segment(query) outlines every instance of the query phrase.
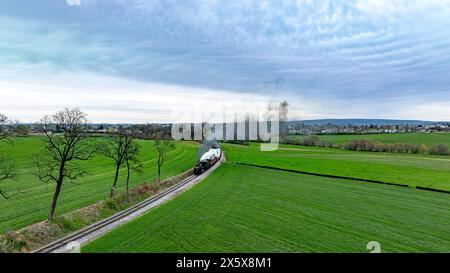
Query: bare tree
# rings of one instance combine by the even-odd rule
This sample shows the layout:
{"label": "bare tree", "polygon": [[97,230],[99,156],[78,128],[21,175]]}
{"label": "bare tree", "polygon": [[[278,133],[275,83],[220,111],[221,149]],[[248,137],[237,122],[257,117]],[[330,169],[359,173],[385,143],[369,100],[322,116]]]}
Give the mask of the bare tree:
{"label": "bare tree", "polygon": [[0,140],[5,140],[9,135],[10,137],[10,132],[8,128],[8,126],[11,122],[8,117],[2,114],[0,114]]}
{"label": "bare tree", "polygon": [[132,145],[127,154],[126,159],[127,174],[126,185],[126,191],[127,197],[129,194],[129,188],[130,176],[132,170],[138,174],[142,174],[143,172],[143,167],[141,162],[138,157],[138,156],[140,149],[139,145],[136,143]]}
{"label": "bare tree", "polygon": [[156,139],[158,140],[155,140],[155,146],[158,153],[158,159],[157,163],[158,167],[157,172],[157,180],[158,184],[160,182],[161,174],[161,168],[164,163],[166,156],[167,152],[175,148],[175,144],[173,140],[160,139]]}
{"label": "bare tree", "polygon": [[40,155],[35,155],[33,159],[37,170],[36,174],[41,181],[47,182],[55,182],[56,186],[51,205],[49,220],[53,221],[59,195],[64,181],[67,180],[75,180],[83,175],[84,171],[76,165],[76,161],[82,161],[89,160],[95,153],[95,145],[89,142],[88,136],[85,132],[85,126],[87,122],[87,115],[77,108],[69,109],[67,108],[50,116],[45,116],[41,121],[41,129],[46,137],[44,141],[45,147]]}
{"label": "bare tree", "polygon": [[[8,158],[5,155],[1,154],[0,155],[0,182],[1,182],[5,180],[13,179],[15,175],[15,170],[13,165],[8,162]],[[4,190],[0,189],[0,194],[3,198],[8,199],[8,196]]]}
{"label": "bare tree", "polygon": [[[4,153],[0,151],[0,182],[11,179],[15,176],[15,170],[13,164],[10,163],[8,158]],[[10,123],[10,122],[9,118],[2,114],[0,114],[0,143],[5,142],[10,135],[10,131],[7,127]],[[0,195],[6,199],[8,199],[8,197],[4,191],[0,189]]]}
{"label": "bare tree", "polygon": [[438,144],[432,147],[431,148],[429,152],[430,152],[430,154],[442,155],[446,155],[449,154],[449,149],[447,145],[445,144]]}
{"label": "bare tree", "polygon": [[114,195],[120,173],[120,169],[126,164],[128,172],[127,181],[127,193],[128,191],[129,174],[132,166],[132,162],[136,161],[136,154],[138,153],[138,149],[137,145],[135,141],[135,134],[130,130],[125,129],[127,128],[120,127],[117,132],[113,134],[102,148],[102,154],[110,158],[114,161],[115,169],[115,174],[113,184],[111,188],[110,196],[113,197]]}

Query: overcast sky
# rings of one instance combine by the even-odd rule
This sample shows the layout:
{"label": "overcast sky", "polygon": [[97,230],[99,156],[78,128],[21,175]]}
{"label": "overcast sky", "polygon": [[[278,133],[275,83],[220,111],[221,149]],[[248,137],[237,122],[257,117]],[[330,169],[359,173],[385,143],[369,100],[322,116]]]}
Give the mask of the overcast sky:
{"label": "overcast sky", "polygon": [[36,121],[43,115],[68,106],[80,106],[94,122],[154,122],[177,121],[184,118],[183,111],[203,109],[207,112],[224,108],[234,111],[256,111],[268,103],[287,99],[291,104],[290,119],[332,118],[380,118],[450,120],[450,0],[394,0],[314,1],[310,0],[284,1],[243,0],[239,1],[121,0],[81,0],[81,5],[68,5],[66,0],[1,0],[0,7],[0,112],[25,122]]}

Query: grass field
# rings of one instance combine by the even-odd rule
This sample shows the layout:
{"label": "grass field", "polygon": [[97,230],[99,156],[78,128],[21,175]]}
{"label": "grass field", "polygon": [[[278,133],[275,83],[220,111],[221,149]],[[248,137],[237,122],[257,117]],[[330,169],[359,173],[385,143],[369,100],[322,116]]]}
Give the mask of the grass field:
{"label": "grass field", "polygon": [[[17,176],[15,180],[0,183],[0,187],[10,193],[21,192],[7,200],[0,198],[0,232],[17,229],[38,221],[47,219],[51,200],[54,190],[54,184],[46,184],[38,180],[33,174],[34,168],[31,161],[31,155],[39,151],[42,146],[42,140],[38,137],[14,138],[14,146],[0,144],[2,149],[9,155],[16,166]],[[79,163],[87,172],[86,176],[74,182],[65,182],[57,207],[57,215],[92,204],[99,200],[106,198],[112,184],[114,175],[114,167],[111,160],[98,156],[91,160]],[[195,143],[184,142],[177,145],[176,149],[170,152],[162,169],[162,177],[166,178],[190,169],[194,166],[198,147]],[[156,152],[152,141],[139,141],[142,148],[141,157],[144,167],[144,173],[140,176],[133,174],[130,185],[132,186],[140,183],[153,181],[156,177]],[[123,189],[125,172],[119,180],[119,186]]]}
{"label": "grass field", "polygon": [[[384,143],[403,143],[420,144],[424,144],[430,147],[438,144],[442,144],[447,145],[450,149],[450,133],[393,133],[389,134],[375,134],[353,135],[321,135],[319,136],[321,140],[329,141],[334,144],[344,144],[354,140],[367,139],[377,141]],[[293,139],[299,138],[303,138],[306,136],[297,135],[292,135],[288,138]]]}
{"label": "grass field", "polygon": [[259,144],[252,143],[250,146],[227,144],[223,146],[226,151],[230,161],[289,169],[315,173],[378,180],[409,185],[413,187],[419,185],[439,189],[450,190],[450,158],[446,156],[414,155],[410,154],[383,153],[352,151],[328,148],[308,147],[289,145],[281,145],[279,150],[274,152],[261,152],[259,148]]}
{"label": "grass field", "polygon": [[366,243],[374,240],[380,242],[383,252],[450,252],[450,219],[448,211],[450,204],[450,195],[399,187],[317,177],[225,163],[207,179],[177,198],[82,248],[82,252],[367,252]]}

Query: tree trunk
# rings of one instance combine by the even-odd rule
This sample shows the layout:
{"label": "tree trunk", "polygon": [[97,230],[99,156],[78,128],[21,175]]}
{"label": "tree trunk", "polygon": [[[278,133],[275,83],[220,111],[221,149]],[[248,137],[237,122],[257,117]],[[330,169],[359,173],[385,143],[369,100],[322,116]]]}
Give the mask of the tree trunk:
{"label": "tree trunk", "polygon": [[162,154],[161,152],[158,157],[158,163],[157,161],[158,166],[157,175],[157,182],[159,185],[160,181],[161,167],[163,163],[163,159]]}
{"label": "tree trunk", "polygon": [[58,181],[56,187],[52,202],[51,207],[49,218],[50,223],[51,222],[53,221],[55,212],[58,199],[61,189],[62,185],[62,181]]}
{"label": "tree trunk", "polygon": [[110,196],[112,198],[114,196],[115,190],[117,183],[119,174],[120,166],[116,166],[116,170],[115,175],[114,182],[111,189]]}
{"label": "tree trunk", "polygon": [[157,182],[159,185],[160,181],[160,171],[161,167],[162,166],[158,165],[157,178]]}
{"label": "tree trunk", "polygon": [[126,161],[127,167],[127,172],[126,187],[126,194],[128,197],[129,193],[129,188],[130,172],[130,165],[128,160]]}

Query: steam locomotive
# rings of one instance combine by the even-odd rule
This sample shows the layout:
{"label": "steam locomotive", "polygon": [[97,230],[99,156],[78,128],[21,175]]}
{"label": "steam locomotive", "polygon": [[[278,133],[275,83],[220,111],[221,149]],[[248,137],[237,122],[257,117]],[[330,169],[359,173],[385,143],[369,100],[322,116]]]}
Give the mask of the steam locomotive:
{"label": "steam locomotive", "polygon": [[194,169],[194,173],[195,175],[199,175],[206,171],[207,170],[212,166],[221,158],[222,152],[219,146],[212,146],[207,152],[202,155],[198,163],[195,167]]}

